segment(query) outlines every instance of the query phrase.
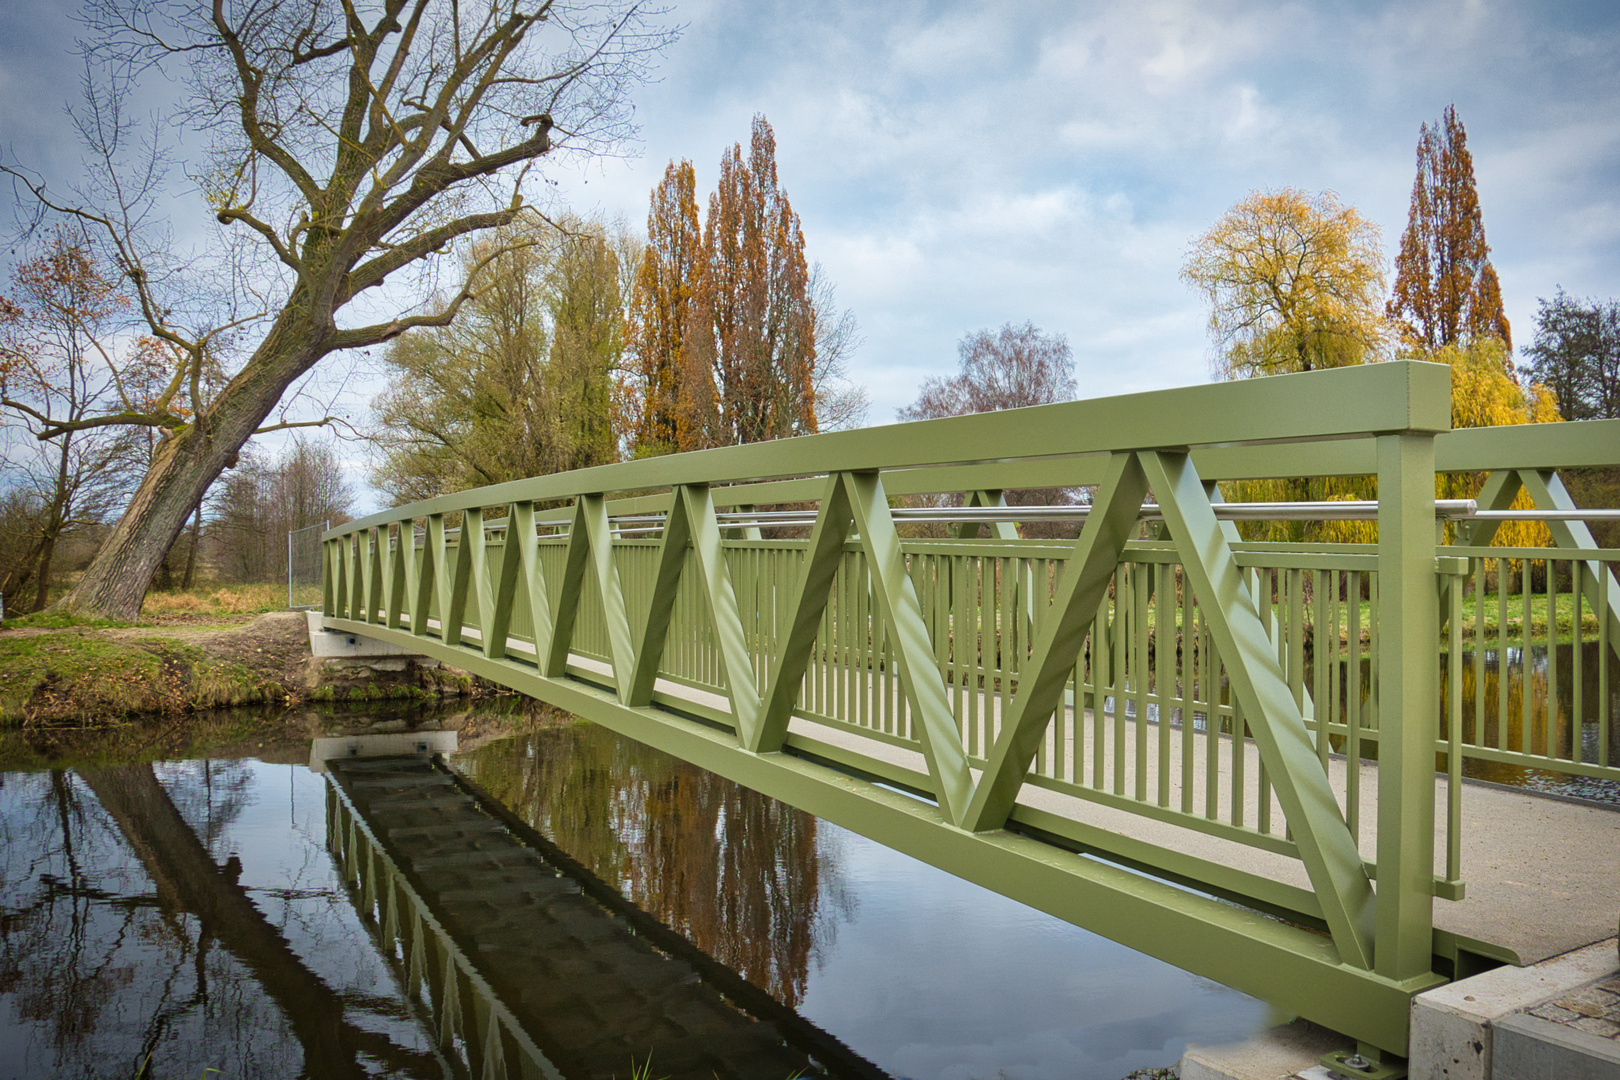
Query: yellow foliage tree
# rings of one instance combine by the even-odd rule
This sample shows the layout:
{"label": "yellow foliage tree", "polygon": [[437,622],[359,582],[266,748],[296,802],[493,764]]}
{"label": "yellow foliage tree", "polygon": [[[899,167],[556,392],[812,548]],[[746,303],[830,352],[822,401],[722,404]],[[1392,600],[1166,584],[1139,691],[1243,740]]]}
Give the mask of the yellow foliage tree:
{"label": "yellow foliage tree", "polygon": [[[1249,195],[1192,244],[1181,277],[1205,293],[1212,305],[1209,326],[1217,347],[1216,368],[1222,378],[1241,378],[1386,360],[1393,329],[1375,297],[1383,289],[1383,258],[1376,228],[1328,192],[1314,197],[1293,189]],[[1458,337],[1415,357],[1452,367],[1452,427],[1457,428],[1560,421],[1553,394],[1537,383],[1523,388],[1512,378],[1511,349],[1498,335],[1482,332]],[[1223,484],[1225,497],[1238,501],[1354,500],[1376,497],[1372,476],[1242,480]],[[1376,524],[1362,521],[1248,522],[1239,527],[1247,540],[1365,543],[1376,541]],[[1542,546],[1552,543],[1547,527],[1537,522],[1512,522],[1498,530],[1494,543],[1503,546]],[[1484,478],[1473,473],[1437,477],[1437,498],[1470,498],[1478,493]],[[1522,492],[1513,507],[1529,509],[1528,497]]]}
{"label": "yellow foliage tree", "polygon": [[1254,192],[1230,209],[1213,228],[1192,242],[1180,276],[1210,299],[1209,329],[1215,345],[1214,366],[1221,377],[1234,379],[1343,366],[1384,358],[1388,328],[1380,307],[1384,287],[1383,258],[1377,226],[1327,192],[1314,195],[1286,187],[1274,192]]}
{"label": "yellow foliage tree", "polygon": [[[1421,357],[1428,361],[1448,364],[1452,370],[1452,425],[1453,429],[1553,422],[1563,420],[1551,391],[1541,383],[1522,386],[1511,377],[1510,350],[1496,337],[1482,337],[1446,345]],[[1497,530],[1493,545],[1512,547],[1539,547],[1552,545],[1551,534],[1544,523],[1531,521],[1506,522]],[[1447,474],[1437,478],[1437,498],[1472,498],[1480,491],[1484,477],[1478,474]],[[1532,509],[1534,504],[1522,489],[1513,503],[1513,509]]]}

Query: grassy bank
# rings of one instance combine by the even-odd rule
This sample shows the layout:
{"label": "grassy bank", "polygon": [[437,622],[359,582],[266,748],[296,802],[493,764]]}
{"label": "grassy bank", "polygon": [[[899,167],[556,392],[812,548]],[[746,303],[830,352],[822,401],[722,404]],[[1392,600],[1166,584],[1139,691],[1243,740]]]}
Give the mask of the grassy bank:
{"label": "grassy bank", "polygon": [[173,715],[197,710],[285,702],[292,688],[283,668],[252,662],[266,651],[260,641],[249,648],[219,647],[222,634],[243,633],[255,615],[285,607],[285,586],[207,584],[186,592],[155,592],[149,595],[137,624],[87,619],[48,610],[0,623],[0,727],[92,727],[124,722],[125,717]]}
{"label": "grassy bank", "polygon": [[49,611],[0,624],[0,730],[92,728],[120,725],[129,720],[261,704],[394,702],[427,702],[479,693],[480,688],[466,674],[447,667],[414,667],[399,671],[375,670],[364,664],[311,667],[306,616],[286,609],[285,585],[205,586],[187,592],[151,593],[136,624],[82,619]]}
{"label": "grassy bank", "polygon": [[105,627],[80,625],[57,628],[40,627],[0,636],[0,726],[90,724],[134,714],[168,713],[280,701],[287,697],[282,684],[252,671],[242,663],[214,656],[200,646],[170,639],[125,638],[107,633]]}

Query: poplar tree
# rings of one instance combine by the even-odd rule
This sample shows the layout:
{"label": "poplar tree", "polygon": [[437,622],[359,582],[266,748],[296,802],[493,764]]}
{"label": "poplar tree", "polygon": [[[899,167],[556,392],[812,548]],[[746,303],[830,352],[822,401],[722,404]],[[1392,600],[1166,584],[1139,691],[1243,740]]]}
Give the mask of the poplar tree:
{"label": "poplar tree", "polygon": [[652,192],[647,225],[647,242],[635,282],[628,322],[628,343],[636,358],[634,374],[640,407],[632,442],[637,453],[669,453],[676,448],[677,377],[694,293],[704,273],[702,233],[696,199],[695,171],[690,160],[669,163],[661,183]]}
{"label": "poplar tree", "polygon": [[747,159],[737,143],[722,158],[718,188],[710,197],[703,239],[703,273],[694,292],[693,319],[683,344],[677,441],[682,450],[747,443],[818,431],[815,406],[816,312],[810,298],[811,279],[800,220],[778,182],[773,131],[763,116],[755,115]]}
{"label": "poplar tree", "polygon": [[866,393],[845,378],[845,359],[859,343],[853,315],[837,307],[831,285],[807,259],[802,224],[777,176],[774,133],[764,116],[754,116],[747,156],[739,142],[722,155],[719,182],[700,221],[691,161],[671,162],[651,197],[646,241],[628,308],[627,345],[635,359],[619,382],[615,413],[629,421],[628,453],[641,456],[766,440],[858,425],[865,416]]}
{"label": "poplar tree", "polygon": [[1421,125],[1417,151],[1417,168],[1407,225],[1400,244],[1393,295],[1385,309],[1399,336],[1404,352],[1420,356],[1469,339],[1497,338],[1511,351],[1511,328],[1503,310],[1498,279],[1492,266],[1464,127],[1452,106],[1448,105],[1439,123]]}

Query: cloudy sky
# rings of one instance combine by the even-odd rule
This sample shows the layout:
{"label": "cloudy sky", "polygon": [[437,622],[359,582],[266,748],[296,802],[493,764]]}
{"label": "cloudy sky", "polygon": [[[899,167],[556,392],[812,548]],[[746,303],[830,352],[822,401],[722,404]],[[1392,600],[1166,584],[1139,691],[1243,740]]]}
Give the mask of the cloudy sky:
{"label": "cloudy sky", "polygon": [[[1380,225],[1391,256],[1405,222],[1419,125],[1453,102],[1468,130],[1487,231],[1518,345],[1529,344],[1537,300],[1561,286],[1574,294],[1620,296],[1620,7],[1608,2],[1535,4],[1438,0],[1339,4],[1246,2],[1010,3],[677,0],[670,17],[686,28],[635,100],[642,139],[629,158],[549,168],[573,208],[645,221],[647,194],[671,158],[693,159],[702,192],[713,187],[721,154],[763,112],[776,129],[780,176],[802,218],[809,248],[858,320],[864,340],[851,367],[873,398],[869,422],[888,422],[926,376],[954,370],[956,340],[972,329],[1025,320],[1069,338],[1083,397],[1207,380],[1208,350],[1200,301],[1177,277],[1188,240],[1256,188],[1330,189]],[[65,165],[74,155],[59,113],[73,88],[69,4],[0,4],[0,141],[16,156]]]}
{"label": "cloudy sky", "polygon": [[809,246],[858,318],[865,341],[853,368],[872,393],[871,422],[888,422],[924,376],[951,371],[963,332],[1023,319],[1067,336],[1075,351],[1082,397],[1207,380],[1209,351],[1200,301],[1177,277],[1188,242],[1252,189],[1287,186],[1334,191],[1380,225],[1391,258],[1406,220],[1419,125],[1453,102],[1468,131],[1488,234],[1518,342],[1529,343],[1537,300],[1561,286],[1576,294],[1620,295],[1620,7],[1611,4],[1393,3],[820,3],[713,0],[676,6],[687,31],[637,102],[644,146],[639,160],[604,164],[564,184],[576,203],[643,219],[647,193],[670,158],[692,158],[703,190],[714,185],[721,149],[746,136],[751,115],[764,112],[777,132],[780,175],[802,217]]}

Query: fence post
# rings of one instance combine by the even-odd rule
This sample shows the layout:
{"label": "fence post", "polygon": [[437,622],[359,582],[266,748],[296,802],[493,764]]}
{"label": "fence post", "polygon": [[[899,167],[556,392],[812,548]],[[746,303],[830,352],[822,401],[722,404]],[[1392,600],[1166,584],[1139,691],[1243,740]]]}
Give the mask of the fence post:
{"label": "fence post", "polygon": [[1438,702],[1438,619],[1435,559],[1434,448],[1432,432],[1405,432],[1377,436],[1379,618],[1377,703],[1379,716],[1375,971],[1386,977],[1401,981],[1429,973],[1432,964],[1435,756]]}

